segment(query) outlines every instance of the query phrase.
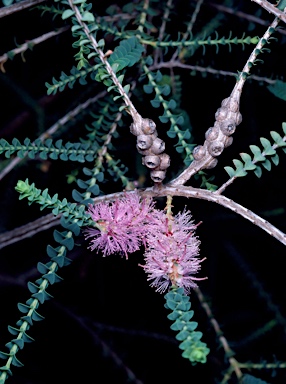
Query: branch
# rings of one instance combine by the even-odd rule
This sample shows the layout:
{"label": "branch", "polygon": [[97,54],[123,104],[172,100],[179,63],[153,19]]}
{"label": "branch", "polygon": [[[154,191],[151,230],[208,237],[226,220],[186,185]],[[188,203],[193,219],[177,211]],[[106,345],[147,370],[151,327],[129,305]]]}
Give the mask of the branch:
{"label": "branch", "polygon": [[36,220],[14,229],[0,234],[0,249],[34,235],[44,230],[48,229],[52,227],[60,224],[60,216],[55,216],[51,213]]}
{"label": "branch", "polygon": [[[64,125],[74,117],[76,116],[82,111],[89,107],[90,104],[95,103],[98,99],[102,98],[106,95],[107,91],[103,91],[92,98],[91,98],[85,101],[84,103],[80,104],[75,108],[60,119],[47,130],[38,137],[38,140],[41,140],[42,142],[51,136],[60,128]],[[15,157],[0,173],[0,180],[2,180],[16,165],[20,163],[23,159],[19,157]]]}
{"label": "branch", "polygon": [[[169,184],[165,186],[162,185],[140,190],[126,191],[105,195],[99,196],[93,199],[94,204],[104,201],[111,201],[117,199],[130,193],[136,193],[139,191],[142,197],[164,197],[169,195],[172,196],[181,196],[189,198],[195,198],[205,200],[216,203],[229,209],[243,217],[252,223],[256,225],[286,246],[286,235],[266,220],[257,215],[253,212],[230,199],[222,195],[218,195],[214,192],[202,189],[182,186],[175,187]],[[32,235],[42,230],[58,224],[58,218],[55,218],[51,213],[35,222],[29,224],[31,229],[27,228],[27,226],[19,227],[20,234],[19,238],[6,244],[5,241],[10,240],[12,231],[0,236],[0,238],[4,244],[2,247]],[[46,222],[43,227],[41,220]],[[24,230],[25,227],[29,230]]]}
{"label": "branch", "polygon": [[231,136],[234,132],[237,125],[241,124],[242,118],[239,109],[240,99],[243,86],[249,74],[251,68],[255,63],[257,57],[263,50],[264,45],[267,43],[279,22],[277,17],[271,24],[252,52],[243,69],[240,73],[237,81],[229,97],[223,100],[220,107],[215,114],[215,121],[214,126],[208,129],[205,135],[206,139],[203,145],[200,145],[194,148],[193,153],[194,160],[187,169],[186,169],[175,179],[170,183],[173,185],[180,185],[184,184],[195,174],[203,169],[210,169],[215,167],[218,161],[217,158],[223,151],[227,147],[232,144],[233,139]]}
{"label": "branch", "polygon": [[[167,62],[162,62],[153,65],[148,68],[151,71],[157,70],[162,68],[166,68],[170,69],[177,68],[188,69],[192,71],[195,71],[203,73],[208,73],[216,75],[226,76],[237,77],[237,73],[228,71],[220,70],[215,69],[210,67],[204,67],[196,65],[192,65],[183,63],[178,60],[171,60]],[[261,82],[261,81],[265,82],[269,84],[274,84],[277,80],[255,75],[249,75],[248,79],[256,80],[257,81]]]}
{"label": "branch", "polygon": [[0,10],[0,18],[7,16],[16,12],[21,11],[27,8],[29,8],[45,1],[47,0],[25,0],[7,7],[2,7]]}
{"label": "branch", "polygon": [[20,53],[22,53],[29,49],[30,49],[35,45],[39,44],[48,39],[58,35],[68,30],[70,26],[66,26],[54,31],[49,32],[41,36],[32,40],[30,40],[25,43],[17,48],[14,49],[0,56],[0,67],[3,73],[4,71],[5,73],[4,65],[7,60],[12,57],[12,58],[16,55]]}
{"label": "branch", "polygon": [[[251,22],[265,26],[269,26],[269,22],[258,17],[230,8],[223,5],[221,5],[213,3],[209,3],[207,4],[211,6],[222,12],[227,13],[233,15],[237,17],[243,18]],[[276,31],[282,34],[286,34],[286,31],[282,29],[279,29]]]}
{"label": "branch", "polygon": [[197,288],[194,288],[195,291],[199,300],[209,319],[210,323],[211,323],[220,343],[224,350],[225,356],[228,360],[230,365],[229,369],[227,372],[229,379],[233,371],[234,372],[236,373],[237,379],[241,379],[243,375],[240,369],[239,362],[233,357],[234,353],[231,349],[226,338],[225,338],[221,329],[218,323],[214,317],[210,307],[206,301],[201,291],[198,286]]}
{"label": "branch", "polygon": [[274,15],[285,23],[286,23],[286,14],[284,13],[266,0],[251,0],[258,4],[263,8]]}
{"label": "branch", "polygon": [[[253,212],[223,195],[218,195],[214,192],[202,189],[183,186],[174,186],[171,184],[167,185],[155,186],[150,188],[139,190],[142,197],[164,197],[169,195],[174,196],[181,196],[189,198],[195,198],[205,200],[216,203],[229,209],[243,217],[252,223],[256,225],[286,246],[286,235],[266,220],[257,215]],[[114,200],[129,193],[137,193],[138,191],[125,191],[123,192],[116,193],[103,196],[99,196],[94,199],[95,204],[102,201]]]}

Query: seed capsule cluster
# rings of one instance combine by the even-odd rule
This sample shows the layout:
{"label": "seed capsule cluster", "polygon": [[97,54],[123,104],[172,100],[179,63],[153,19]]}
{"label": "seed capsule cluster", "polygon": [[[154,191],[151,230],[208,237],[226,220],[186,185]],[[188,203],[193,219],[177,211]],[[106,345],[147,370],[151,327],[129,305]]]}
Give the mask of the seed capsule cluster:
{"label": "seed capsule cluster", "polygon": [[170,165],[170,157],[165,153],[163,153],[165,149],[165,145],[164,141],[158,138],[158,134],[156,128],[156,124],[150,119],[146,118],[139,121],[141,122],[132,123],[130,127],[130,132],[137,137],[137,144],[136,146],[139,153],[143,155],[142,164],[146,166],[151,169],[150,175],[152,180],[156,183],[162,182],[166,175],[166,170]]}
{"label": "seed capsule cluster", "polygon": [[240,124],[242,120],[242,117],[239,111],[239,98],[234,95],[227,98],[222,101],[221,106],[217,111],[215,115],[215,122],[213,127],[209,128],[206,132],[204,146],[200,145],[194,148],[193,153],[194,160],[198,161],[203,159],[206,155],[210,155],[213,159],[209,163],[207,167],[209,169],[215,167],[217,163],[216,157],[220,155],[226,147],[232,144],[233,138],[230,136],[235,132],[236,126]]}

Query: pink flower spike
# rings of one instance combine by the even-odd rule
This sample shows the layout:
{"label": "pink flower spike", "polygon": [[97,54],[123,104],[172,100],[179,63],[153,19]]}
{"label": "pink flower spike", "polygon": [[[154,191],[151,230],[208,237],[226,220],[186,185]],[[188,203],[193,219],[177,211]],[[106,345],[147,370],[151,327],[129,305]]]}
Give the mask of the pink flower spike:
{"label": "pink flower spike", "polygon": [[153,201],[145,199],[141,200],[138,193],[133,193],[125,196],[113,202],[102,202],[98,204],[89,206],[88,212],[93,220],[97,224],[97,228],[89,228],[84,231],[86,239],[91,239],[89,248],[92,250],[102,250],[104,256],[116,253],[124,254],[127,258],[128,254],[138,250],[147,233],[151,215],[153,209]]}
{"label": "pink flower spike", "polygon": [[145,259],[146,263],[143,267],[148,276],[147,280],[151,280],[151,286],[156,287],[156,291],[163,293],[169,287],[173,285],[184,288],[185,293],[189,293],[191,288],[198,287],[194,280],[204,280],[193,276],[200,270],[202,260],[198,258],[199,252],[199,241],[194,232],[197,226],[191,221],[191,216],[189,212],[178,213],[171,221],[164,214],[165,220],[161,220],[161,225],[157,225],[157,230],[147,236],[147,250],[145,253]]}

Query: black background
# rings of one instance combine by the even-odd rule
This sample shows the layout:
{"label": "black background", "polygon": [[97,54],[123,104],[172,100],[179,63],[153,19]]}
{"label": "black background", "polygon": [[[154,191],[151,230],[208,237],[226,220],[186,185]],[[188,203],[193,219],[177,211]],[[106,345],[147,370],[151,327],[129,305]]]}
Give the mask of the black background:
{"label": "black background", "polygon": [[[193,292],[190,296],[196,322],[211,350],[207,364],[193,366],[181,356],[164,307],[164,297],[150,288],[143,270],[137,265],[144,262],[141,251],[131,255],[128,260],[116,255],[104,258],[87,250],[87,244],[81,235],[69,256],[74,262],[59,273],[65,281],[48,289],[55,299],[45,303],[39,311],[46,319],[32,327],[29,333],[36,341],[27,345],[17,355],[24,364],[24,368],[14,368],[10,383],[116,383],[142,382],[146,384],[157,383],[215,383],[220,381],[229,365],[218,338]],[[208,280],[201,282],[200,286],[216,318],[238,361],[259,363],[285,361],[285,272],[286,262],[284,246],[254,225],[224,208],[209,202],[176,197],[174,201],[175,213],[187,206],[196,222],[203,221],[196,231],[201,241],[201,257],[207,257],[199,277],[207,276]],[[54,96],[46,96],[45,81],[50,83],[53,76],[58,79],[62,70],[68,73],[74,63],[75,50],[71,46],[73,39],[69,31],[25,52],[25,63],[19,55],[4,65],[6,73],[0,73],[1,101],[0,136],[9,141],[14,137],[34,139],[71,109],[104,88],[91,80],[86,87],[76,84],[72,90],[68,89]],[[40,277],[35,267],[38,261],[47,262],[46,244],[55,245],[52,234],[52,228],[20,242],[0,250],[0,295],[1,305],[0,328],[1,351],[6,352],[5,343],[11,339],[6,325],[14,325],[20,316],[16,302],[25,302],[30,296],[25,284]],[[19,201],[14,188],[18,180],[27,178],[39,188],[49,188],[50,194],[58,193],[60,197],[72,201],[71,190],[77,186],[68,184],[66,175],[81,167],[81,164],[36,160],[27,161],[8,174],[0,183],[0,231],[4,232],[32,221],[43,214],[36,205],[28,206],[26,201]],[[245,85],[241,101],[242,122],[234,136],[234,144],[223,153],[216,168],[208,172],[208,176],[215,175],[214,184],[220,185],[228,179],[223,167],[232,164],[231,160],[239,157],[239,152],[249,152],[249,144],[260,145],[259,136],[270,138],[269,131],[274,130],[282,134],[281,125],[285,118],[285,101],[277,98],[258,82],[248,81]],[[285,232],[285,155],[280,149],[280,164],[269,172],[265,170],[259,180],[251,171],[248,176],[237,180],[225,191],[227,196],[265,218]],[[189,70],[175,70],[176,75],[180,73],[183,87],[182,106],[188,114],[193,130],[194,144],[204,141],[204,132],[214,123],[214,115],[222,100],[229,95],[235,83],[234,77],[190,75]],[[1,54],[25,42],[64,24],[59,17],[53,19],[37,10],[26,10],[0,19]],[[244,50],[238,45],[229,50],[227,46],[221,47],[217,55],[214,47],[208,47],[204,56],[200,47],[187,63],[235,72],[242,69],[254,46],[245,46]],[[136,153],[134,137],[129,134],[130,119],[124,116],[122,125],[119,129],[120,138],[114,141],[115,153],[129,168],[128,177],[138,179],[140,172],[146,176],[145,186],[151,185],[148,174],[138,166],[141,158]],[[285,36],[276,32],[277,41],[271,45],[271,53],[263,55],[264,64],[256,67],[253,73],[266,77],[285,79]],[[231,29],[233,36],[241,37],[244,31],[249,36],[262,35],[266,27],[256,24],[253,31],[248,19],[226,14],[217,30],[220,36],[228,36]],[[168,31],[176,40],[178,29],[183,30],[193,11],[195,2],[174,1],[175,7]],[[174,142],[166,137],[166,125],[158,123],[159,136],[166,140],[166,152],[172,155],[172,164],[168,175],[169,179],[182,169],[182,159],[174,149]],[[245,371],[270,383],[285,383],[285,369],[267,370]],[[205,0],[194,28],[194,34],[199,33],[203,26],[217,14],[218,10]],[[144,95],[133,100],[139,112],[158,121],[159,110],[150,109],[150,95]],[[232,8],[253,16],[259,9],[259,5],[246,1],[234,1]],[[61,135],[64,140],[74,140],[85,132],[83,122]],[[250,337],[269,322],[278,318],[280,322],[270,331],[265,331],[258,339]],[[101,188],[107,193],[121,190],[121,186],[110,179]],[[104,15],[104,9],[113,2],[106,1],[92,4],[95,14]],[[271,22],[273,18],[265,11],[261,11],[259,18]],[[158,199],[158,207],[164,208],[164,199]],[[110,47],[116,45],[109,35]],[[160,16],[152,21],[158,26]],[[238,383],[234,375],[229,382]],[[199,181],[194,181],[192,185],[199,186]],[[129,369],[137,378],[132,378]]]}

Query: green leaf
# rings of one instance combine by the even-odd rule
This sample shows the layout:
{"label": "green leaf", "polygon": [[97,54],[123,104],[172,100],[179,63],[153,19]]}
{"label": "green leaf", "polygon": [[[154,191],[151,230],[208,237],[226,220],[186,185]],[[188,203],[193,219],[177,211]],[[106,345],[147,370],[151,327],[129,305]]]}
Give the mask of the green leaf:
{"label": "green leaf", "polygon": [[274,131],[271,131],[270,134],[273,139],[278,146],[279,147],[285,147],[286,145],[286,143],[280,135],[280,134]]}
{"label": "green leaf", "polygon": [[244,169],[244,165],[243,164],[240,160],[234,159],[233,158],[233,162],[236,167],[235,176],[238,177],[242,177],[247,175],[247,173]]}
{"label": "green leaf", "polygon": [[144,85],[143,88],[144,92],[148,94],[151,94],[152,93],[154,89],[153,85],[149,84],[148,85]]}
{"label": "green leaf", "polygon": [[261,167],[257,166],[254,172],[257,177],[260,178],[262,174],[262,170]]}
{"label": "green leaf", "polygon": [[69,9],[67,10],[65,10],[62,15],[62,18],[63,20],[67,19],[75,14],[75,12],[73,10]]}
{"label": "green leaf", "polygon": [[144,51],[144,47],[140,43],[137,37],[133,36],[129,38],[121,41],[119,45],[115,48],[113,52],[108,59],[108,61],[111,65],[118,64],[118,71],[126,67],[130,67],[140,60],[141,56]]}
{"label": "green leaf", "polygon": [[262,164],[266,170],[270,171],[271,169],[271,164],[270,160],[266,159]]}
{"label": "green leaf", "polygon": [[95,22],[95,20],[94,15],[90,12],[84,12],[84,14],[82,16],[82,21],[87,22]]}
{"label": "green leaf", "polygon": [[267,89],[277,97],[285,101],[286,101],[286,83],[280,80],[276,79],[274,84],[269,85],[268,84]]}
{"label": "green leaf", "polygon": [[269,140],[265,138],[261,137],[260,140],[264,148],[264,154],[268,156],[268,155],[270,156],[275,154],[276,152],[272,147],[272,146]]}
{"label": "green leaf", "polygon": [[235,175],[235,171],[232,167],[228,166],[224,167],[224,168],[226,172],[227,172],[230,178],[234,177]]}
{"label": "green leaf", "polygon": [[255,170],[256,166],[257,165],[253,164],[252,160],[250,155],[246,153],[240,153],[240,155],[244,162],[245,162],[244,167],[244,168],[246,171]]}
{"label": "green leaf", "polygon": [[264,161],[266,159],[265,156],[263,156],[259,147],[255,145],[250,145],[250,149],[254,155],[254,161],[256,162],[260,161]]}

